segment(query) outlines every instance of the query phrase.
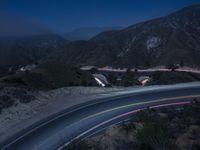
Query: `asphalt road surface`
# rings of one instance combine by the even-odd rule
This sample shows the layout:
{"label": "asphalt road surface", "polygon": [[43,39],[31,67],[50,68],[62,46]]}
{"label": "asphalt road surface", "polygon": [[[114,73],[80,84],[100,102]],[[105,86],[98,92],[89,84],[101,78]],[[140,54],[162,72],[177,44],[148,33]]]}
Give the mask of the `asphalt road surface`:
{"label": "asphalt road surface", "polygon": [[168,86],[165,88],[148,89],[131,93],[125,94],[122,93],[121,95],[110,98],[98,99],[94,102],[89,102],[75,106],[71,108],[59,113],[49,117],[39,122],[17,134],[11,138],[6,140],[5,142],[1,143],[0,148],[8,150],[46,150],[57,149],[64,144],[72,140],[72,139],[81,138],[83,139],[96,133],[108,127],[121,121],[125,120],[139,111],[143,109],[149,108],[153,108],[188,104],[196,97],[200,97],[200,84],[196,84],[192,85],[188,86]]}

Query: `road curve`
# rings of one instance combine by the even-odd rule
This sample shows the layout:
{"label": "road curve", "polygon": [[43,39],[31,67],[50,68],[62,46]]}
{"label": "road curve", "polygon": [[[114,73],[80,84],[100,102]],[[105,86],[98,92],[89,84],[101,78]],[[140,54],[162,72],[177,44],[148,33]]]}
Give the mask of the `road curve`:
{"label": "road curve", "polygon": [[175,105],[180,105],[189,104],[192,99],[196,97],[200,97],[200,84],[196,84],[188,86],[166,86],[166,88],[159,89],[159,88],[153,90],[149,89],[144,90],[140,92],[125,94],[117,96],[110,98],[99,99],[94,102],[89,102],[75,106],[71,108],[59,113],[49,117],[28,128],[17,134],[11,138],[0,144],[0,149],[7,150],[37,150],[56,149],[60,146],[69,141],[76,138],[84,138],[89,136],[109,126],[117,123],[128,118],[131,115],[139,111],[148,107],[155,108],[159,107],[163,107]]}

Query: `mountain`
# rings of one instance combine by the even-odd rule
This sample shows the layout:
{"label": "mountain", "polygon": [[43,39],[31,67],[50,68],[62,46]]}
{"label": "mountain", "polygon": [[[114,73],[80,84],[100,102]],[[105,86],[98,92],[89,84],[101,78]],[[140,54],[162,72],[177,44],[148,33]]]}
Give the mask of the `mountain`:
{"label": "mountain", "polygon": [[12,67],[16,66],[25,65],[37,62],[37,61],[46,56],[53,51],[60,50],[64,45],[66,41],[61,37],[57,35],[53,34],[45,34],[43,35],[36,35],[21,37],[0,37],[0,66],[5,67]]}
{"label": "mountain", "polygon": [[64,35],[65,38],[70,41],[83,40],[88,40],[93,37],[102,32],[112,30],[118,30],[123,28],[121,27],[84,27],[86,28],[82,28],[76,29]]}
{"label": "mountain", "polygon": [[11,15],[13,14],[3,13],[1,11],[0,16],[0,21],[1,19],[0,28],[0,66],[5,69],[5,67],[10,66],[24,65],[32,63],[37,61],[51,52],[51,51],[61,49],[66,41],[65,39],[58,35],[53,33],[46,28],[39,25],[29,20],[19,16]]}
{"label": "mountain", "polygon": [[133,25],[121,30],[117,31],[110,31],[102,33],[94,37],[88,41],[79,41],[70,43],[66,46],[64,50],[54,54],[48,57],[48,59],[61,60],[67,63],[83,65],[90,65],[105,66],[107,65],[121,67],[119,66],[128,67],[147,67],[161,65],[166,65],[170,63],[180,63],[192,66],[200,66],[200,5],[194,5],[182,9],[167,16],[140,23]]}

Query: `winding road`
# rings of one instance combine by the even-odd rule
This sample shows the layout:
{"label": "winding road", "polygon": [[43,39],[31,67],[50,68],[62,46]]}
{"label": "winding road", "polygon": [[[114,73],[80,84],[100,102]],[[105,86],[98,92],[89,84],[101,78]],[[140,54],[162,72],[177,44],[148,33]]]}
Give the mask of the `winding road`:
{"label": "winding road", "polygon": [[176,106],[181,105],[190,104],[192,99],[196,97],[200,97],[200,84],[186,84],[183,86],[179,86],[175,85],[158,88],[149,88],[140,91],[128,93],[123,93],[120,95],[107,98],[99,99],[95,101],[85,103],[78,105],[59,113],[49,117],[42,121],[37,123],[30,127],[17,134],[11,138],[0,144],[0,149],[7,150],[42,150],[57,149],[64,144],[72,140],[73,139],[80,138],[82,139],[92,135],[110,126],[120,122],[127,119],[132,115],[139,111],[147,108],[148,107],[153,108],[157,108],[171,106]]}

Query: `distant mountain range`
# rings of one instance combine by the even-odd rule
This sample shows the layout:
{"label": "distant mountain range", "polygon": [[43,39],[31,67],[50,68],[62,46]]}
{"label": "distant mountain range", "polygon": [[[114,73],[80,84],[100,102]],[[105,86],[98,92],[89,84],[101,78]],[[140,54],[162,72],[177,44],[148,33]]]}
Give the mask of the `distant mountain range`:
{"label": "distant mountain range", "polygon": [[200,66],[200,5],[194,5],[171,14],[167,16],[140,23],[118,31],[110,31],[101,33],[88,41],[82,41],[72,42],[67,45],[63,51],[60,51],[52,55],[48,56],[48,59],[55,60],[61,60],[66,63],[84,65],[112,66],[139,67],[147,67],[159,65],[166,65],[170,63],[180,63],[193,66]]}
{"label": "distant mountain range", "polygon": [[40,59],[44,57],[53,51],[61,49],[62,46],[62,49],[66,41],[66,40],[59,35],[53,33],[47,29],[47,28],[32,22],[25,18],[6,13],[0,13],[0,21],[1,19],[0,28],[0,66],[4,68],[6,67],[15,66],[25,65],[37,62]]}
{"label": "distant mountain range", "polygon": [[[179,63],[196,67],[196,66],[200,67],[200,5],[194,5],[183,9],[167,16],[140,23],[128,27],[123,29],[119,27],[89,28],[78,29],[66,35],[65,38],[59,35],[53,33],[38,25],[33,24],[21,18],[11,16],[0,13],[1,24],[0,25],[0,66],[4,68],[6,66],[14,66],[25,65],[37,62],[43,62],[51,60],[62,61],[68,64],[83,65],[111,66],[118,67],[148,67],[160,65],[167,65],[171,63]],[[83,40],[70,42],[64,38],[72,40]],[[97,36],[93,36],[100,32]]]}
{"label": "distant mountain range", "polygon": [[38,61],[54,51],[57,53],[63,49],[65,44],[69,42],[67,39],[71,41],[78,40],[86,40],[94,36],[103,31],[119,29],[121,27],[93,27],[83,28],[77,29],[65,35],[65,39],[62,35],[55,34],[46,28],[34,22],[22,17],[7,13],[2,13],[1,11],[0,16],[1,23],[0,24],[0,66],[4,68],[12,66],[21,66],[29,64],[38,62]]}
{"label": "distant mountain range", "polygon": [[75,29],[74,30],[64,35],[65,38],[70,41],[84,40],[88,40],[93,37],[102,32],[113,30],[118,30],[123,28],[121,27],[87,27],[83,28]]}

